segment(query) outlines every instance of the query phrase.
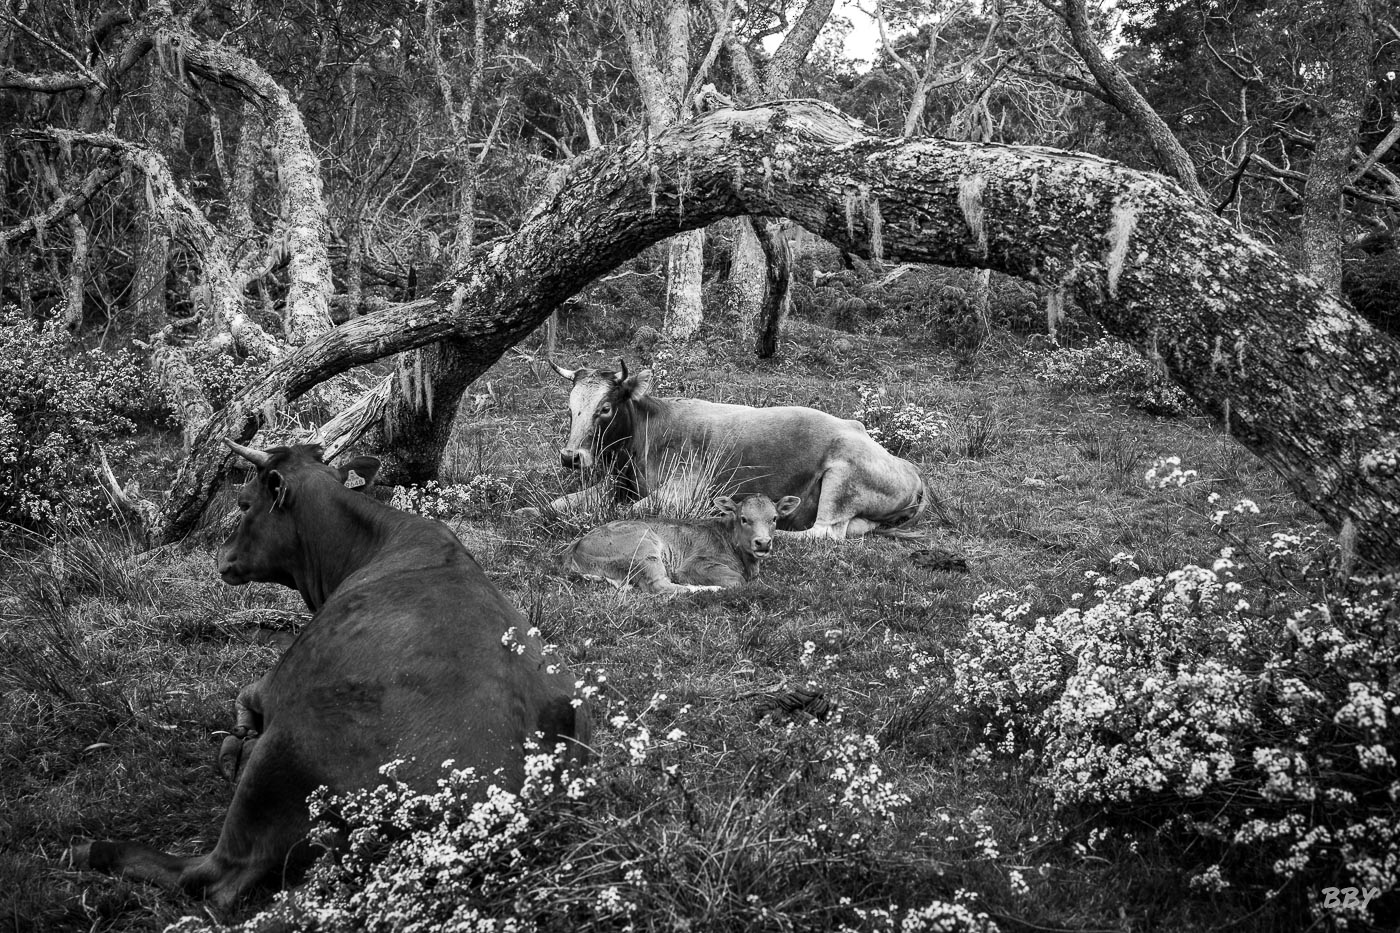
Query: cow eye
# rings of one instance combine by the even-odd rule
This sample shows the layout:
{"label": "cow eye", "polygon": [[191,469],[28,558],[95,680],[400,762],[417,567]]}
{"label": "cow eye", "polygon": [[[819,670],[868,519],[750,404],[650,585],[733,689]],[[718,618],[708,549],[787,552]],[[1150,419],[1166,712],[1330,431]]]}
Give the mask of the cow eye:
{"label": "cow eye", "polygon": [[610,404],[604,404],[598,408],[598,416],[602,418],[610,418],[613,414],[613,406]]}

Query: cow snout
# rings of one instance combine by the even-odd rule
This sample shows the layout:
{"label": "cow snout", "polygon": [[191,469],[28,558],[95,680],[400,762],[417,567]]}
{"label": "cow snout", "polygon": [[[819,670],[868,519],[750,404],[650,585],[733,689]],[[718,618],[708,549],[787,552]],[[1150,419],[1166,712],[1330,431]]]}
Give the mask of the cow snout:
{"label": "cow snout", "polygon": [[584,451],[572,448],[565,448],[560,451],[561,465],[565,468],[579,470],[588,468],[591,464],[591,457]]}
{"label": "cow snout", "polygon": [[247,582],[242,573],[238,570],[236,557],[231,549],[222,548],[217,552],[216,563],[217,571],[224,582],[232,585],[236,585]]}
{"label": "cow snout", "polygon": [[753,541],[753,553],[756,555],[768,555],[771,551],[772,541],[771,537],[765,537],[763,538],[755,538]]}

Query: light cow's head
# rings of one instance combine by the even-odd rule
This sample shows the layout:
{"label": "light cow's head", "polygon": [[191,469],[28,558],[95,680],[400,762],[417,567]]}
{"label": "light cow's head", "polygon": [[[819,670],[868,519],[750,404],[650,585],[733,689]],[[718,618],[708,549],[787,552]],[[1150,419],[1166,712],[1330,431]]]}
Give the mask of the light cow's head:
{"label": "light cow's head", "polygon": [[718,496],[712,502],[727,518],[730,525],[730,540],[735,550],[756,560],[760,560],[770,555],[773,537],[778,519],[791,513],[800,505],[801,499],[795,496],[785,496],[775,503],[767,495],[758,494],[749,496],[738,502],[729,496]]}
{"label": "light cow's head", "polygon": [[570,427],[568,441],[560,452],[561,465],[568,469],[589,470],[604,452],[625,445],[632,437],[632,405],[647,396],[652,387],[652,372],[647,368],[630,376],[624,360],[616,372],[583,368],[570,371],[551,362],[551,366],[560,377],[571,383],[569,402]]}

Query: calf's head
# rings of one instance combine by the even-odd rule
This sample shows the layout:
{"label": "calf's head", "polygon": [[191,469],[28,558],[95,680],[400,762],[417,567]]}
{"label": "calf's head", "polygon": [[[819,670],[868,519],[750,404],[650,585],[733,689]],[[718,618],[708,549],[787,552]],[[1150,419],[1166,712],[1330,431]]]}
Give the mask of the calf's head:
{"label": "calf's head", "polygon": [[720,496],[713,500],[715,506],[727,517],[730,527],[730,539],[736,551],[761,560],[771,552],[772,541],[778,519],[791,513],[800,505],[801,499],[795,496],[785,496],[775,503],[766,495],[756,494],[737,502],[729,496]]}
{"label": "calf's head", "polygon": [[239,524],[217,552],[217,569],[224,582],[237,586],[250,582],[274,582],[295,588],[292,568],[305,557],[299,540],[305,518],[323,519],[327,510],[334,507],[330,492],[350,482],[366,490],[380,462],[372,457],[357,457],[338,469],[320,461],[320,447],[301,445],[260,450],[224,440],[231,449],[257,468],[256,474],[241,486],[238,498]]}
{"label": "calf's head", "polygon": [[624,444],[631,436],[631,405],[648,395],[652,387],[652,373],[648,369],[629,375],[624,361],[618,371],[580,369],[570,370],[557,366],[551,360],[551,366],[559,376],[571,383],[569,402],[570,427],[568,440],[560,452],[561,465],[566,468],[584,470],[592,468],[600,454],[614,446]]}

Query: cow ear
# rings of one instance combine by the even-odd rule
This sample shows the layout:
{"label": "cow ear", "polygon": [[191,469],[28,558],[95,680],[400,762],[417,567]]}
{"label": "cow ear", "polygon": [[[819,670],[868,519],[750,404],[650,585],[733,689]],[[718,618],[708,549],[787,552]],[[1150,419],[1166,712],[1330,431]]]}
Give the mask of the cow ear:
{"label": "cow ear", "polygon": [[338,474],[343,485],[350,488],[368,492],[381,463],[378,458],[367,456],[361,456],[355,458],[338,468]]}
{"label": "cow ear", "polygon": [[273,497],[273,502],[269,511],[278,509],[286,505],[289,499],[289,485],[284,476],[277,470],[270,470],[265,475],[263,480],[269,492]]}
{"label": "cow ear", "polygon": [[780,518],[788,515],[795,511],[801,503],[800,497],[788,495],[782,498],[776,503],[777,514]]}
{"label": "cow ear", "polygon": [[652,370],[648,368],[631,375],[622,385],[629,397],[635,399],[646,397],[650,392],[653,386],[653,375]]}
{"label": "cow ear", "polygon": [[726,515],[732,515],[736,513],[738,508],[734,499],[729,496],[718,496],[713,499],[713,506]]}

